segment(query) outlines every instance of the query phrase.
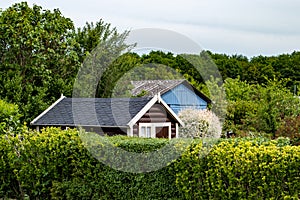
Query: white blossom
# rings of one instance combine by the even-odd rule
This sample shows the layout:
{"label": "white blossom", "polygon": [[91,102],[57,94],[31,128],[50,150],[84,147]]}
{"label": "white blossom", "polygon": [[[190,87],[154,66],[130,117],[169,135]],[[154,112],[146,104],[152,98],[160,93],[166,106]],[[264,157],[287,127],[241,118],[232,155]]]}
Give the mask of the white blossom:
{"label": "white blossom", "polygon": [[179,132],[179,137],[184,138],[220,138],[222,129],[221,124],[219,119],[212,111],[208,110],[202,110],[187,109],[180,111],[178,115],[180,119],[184,122],[185,126],[184,127],[180,127]]}

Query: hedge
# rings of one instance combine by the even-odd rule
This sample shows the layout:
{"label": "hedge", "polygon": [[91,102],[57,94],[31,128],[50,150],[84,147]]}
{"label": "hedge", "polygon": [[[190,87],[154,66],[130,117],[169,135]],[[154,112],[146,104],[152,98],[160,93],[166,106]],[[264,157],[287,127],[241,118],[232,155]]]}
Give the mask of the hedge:
{"label": "hedge", "polygon": [[[62,131],[56,128],[47,128],[39,132],[28,131],[20,135],[2,135],[0,139],[0,154],[1,158],[0,169],[1,180],[0,187],[0,198],[35,199],[164,199],[264,199],[299,198],[300,166],[300,148],[295,146],[289,146],[286,140],[271,141],[262,139],[240,139],[222,140],[210,148],[208,141],[195,140],[187,147],[185,141],[180,140],[148,139],[121,137],[106,137],[102,140],[97,141],[94,134],[88,133],[80,133],[88,135],[91,140],[85,140],[79,137],[78,131],[74,130]],[[132,164],[133,168],[139,169],[140,163],[129,163],[128,159],[120,156],[120,152],[124,150],[138,153],[157,152],[171,142],[176,141],[178,153],[184,148],[184,155],[158,170],[146,173],[138,173],[119,171],[106,165],[94,158],[99,156],[114,162],[120,161],[124,164],[116,166],[123,170],[124,165]],[[170,155],[165,150],[155,155],[163,162],[167,162]],[[105,145],[108,140],[118,151],[102,151],[101,146]],[[92,142],[91,148],[101,155],[92,154],[85,148],[84,143]],[[155,162],[154,158],[150,157],[142,162]],[[159,163],[153,163],[153,166],[159,167]]]}
{"label": "hedge", "polygon": [[[1,175],[0,198],[15,198],[22,199],[29,196],[32,199],[127,199],[175,199],[181,197],[179,192],[175,184],[175,175],[173,170],[173,164],[157,171],[146,173],[132,173],[119,171],[111,168],[103,164],[93,157],[85,147],[76,130],[69,130],[63,131],[56,128],[49,128],[41,130],[43,132],[27,132],[22,135],[12,136],[3,135],[0,140],[0,146],[1,162],[0,169]],[[141,152],[145,152],[160,148],[169,142],[168,140],[150,139],[144,139],[143,142],[138,138],[116,137],[108,137],[114,145],[122,148],[126,150]]]}
{"label": "hedge", "polygon": [[239,140],[233,139],[223,141],[213,147],[207,156],[203,157],[200,156],[203,150],[201,143],[196,145],[184,154],[179,161],[175,163],[176,175],[176,183],[180,191],[184,193],[185,199],[300,199],[300,148],[297,146],[292,146],[286,145],[286,140],[269,141],[259,140]]}

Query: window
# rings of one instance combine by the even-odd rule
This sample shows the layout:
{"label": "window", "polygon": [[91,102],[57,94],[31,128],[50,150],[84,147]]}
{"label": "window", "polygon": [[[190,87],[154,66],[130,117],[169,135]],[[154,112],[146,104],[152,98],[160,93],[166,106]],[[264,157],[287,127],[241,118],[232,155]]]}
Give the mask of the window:
{"label": "window", "polygon": [[163,128],[165,127],[167,128],[167,132],[168,138],[171,138],[171,124],[170,122],[166,122],[164,123],[140,123],[139,126],[139,136],[142,137],[153,138],[157,137],[157,131],[159,131]]}
{"label": "window", "polygon": [[150,138],[151,136],[151,126],[142,126],[141,128],[141,132],[140,132],[142,137],[146,137]]}

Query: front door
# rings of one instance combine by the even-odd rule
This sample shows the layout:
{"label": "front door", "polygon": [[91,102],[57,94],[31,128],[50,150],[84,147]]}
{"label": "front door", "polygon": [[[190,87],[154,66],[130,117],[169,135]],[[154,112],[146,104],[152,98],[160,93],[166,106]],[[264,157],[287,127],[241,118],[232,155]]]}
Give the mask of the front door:
{"label": "front door", "polygon": [[169,127],[155,127],[156,131],[155,130],[156,134],[156,138],[169,138]]}

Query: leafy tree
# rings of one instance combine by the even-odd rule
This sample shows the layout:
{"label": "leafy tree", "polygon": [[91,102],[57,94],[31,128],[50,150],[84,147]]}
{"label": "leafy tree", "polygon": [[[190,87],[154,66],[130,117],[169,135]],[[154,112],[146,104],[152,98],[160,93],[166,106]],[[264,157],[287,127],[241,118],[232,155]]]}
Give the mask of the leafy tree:
{"label": "leafy tree", "polygon": [[97,97],[112,97],[110,96],[119,97],[130,96],[130,94],[129,90],[132,88],[130,83],[131,79],[126,73],[128,72],[140,63],[140,58],[137,54],[133,53],[127,53],[118,57],[111,65],[107,67],[102,76],[98,86],[97,93]]}
{"label": "leafy tree", "polygon": [[76,46],[76,51],[78,52],[80,63],[82,63],[87,55],[91,53],[101,42],[107,41],[111,37],[119,35],[116,28],[115,27],[111,27],[111,24],[107,23],[105,23],[101,18],[96,24],[87,22],[85,26],[82,28],[78,28],[76,32],[75,37],[76,40],[79,44],[79,46]]}
{"label": "leafy tree", "polygon": [[0,98],[7,100],[5,101],[16,103],[23,114],[22,120],[29,122],[31,120],[45,109],[59,97],[62,93],[67,96],[71,96],[75,79],[82,62],[100,42],[106,42],[112,46],[115,44],[109,43],[113,37],[115,42],[124,41],[124,36],[129,33],[118,34],[115,28],[111,28],[110,24],[105,23],[101,20],[94,25],[88,23],[82,28],[76,30],[71,19],[64,17],[57,8],[52,11],[42,9],[42,7],[35,5],[30,8],[26,2],[22,2],[13,5],[7,9],[0,12]]}
{"label": "leafy tree", "polygon": [[24,2],[15,4],[7,9],[0,12],[0,78],[0,90],[1,98],[17,103],[26,120],[30,120],[49,105],[49,103],[58,97],[59,93],[67,93],[71,87],[70,80],[70,76],[78,65],[78,57],[76,53],[73,49],[73,45],[75,42],[72,37],[74,27],[71,20],[62,16],[59,10],[55,9],[54,11],[44,10],[39,6],[35,5],[31,8]]}
{"label": "leafy tree", "polygon": [[244,70],[248,68],[249,62],[247,57],[241,55],[237,55],[229,56],[225,54],[213,54],[210,52],[207,53],[211,56],[211,57],[215,63],[217,65],[224,80],[227,78],[237,78],[238,76],[242,78],[243,80]]}
{"label": "leafy tree", "polygon": [[281,81],[276,80],[269,80],[266,85],[261,85],[258,87],[257,94],[258,98],[257,99],[258,104],[259,104],[256,116],[252,116],[256,123],[253,123],[253,126],[263,131],[268,133],[272,133],[272,136],[275,137],[275,131],[279,128],[280,124],[284,118],[294,116],[294,117],[300,114],[300,103],[299,98],[294,97],[292,93],[285,87],[287,80],[279,80]]}

